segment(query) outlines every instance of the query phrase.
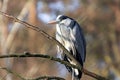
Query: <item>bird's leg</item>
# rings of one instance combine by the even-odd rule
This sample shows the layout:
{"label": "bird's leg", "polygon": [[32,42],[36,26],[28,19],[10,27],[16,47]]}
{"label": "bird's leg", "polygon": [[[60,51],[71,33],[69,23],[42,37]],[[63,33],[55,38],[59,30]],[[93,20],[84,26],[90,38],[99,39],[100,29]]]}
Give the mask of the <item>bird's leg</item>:
{"label": "bird's leg", "polygon": [[72,67],[72,80],[74,80],[74,69]]}

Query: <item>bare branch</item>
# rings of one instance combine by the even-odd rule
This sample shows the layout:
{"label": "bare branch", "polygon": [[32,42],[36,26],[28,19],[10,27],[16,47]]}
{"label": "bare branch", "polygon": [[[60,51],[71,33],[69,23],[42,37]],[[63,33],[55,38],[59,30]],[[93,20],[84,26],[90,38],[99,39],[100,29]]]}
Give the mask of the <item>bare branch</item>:
{"label": "bare branch", "polygon": [[25,79],[28,80],[64,80],[66,79],[54,76],[50,77],[52,76],[42,76],[37,78],[31,79]]}
{"label": "bare branch", "polygon": [[6,76],[7,78],[8,72],[7,74],[3,76],[0,80],[5,80]]}
{"label": "bare branch", "polygon": [[14,72],[11,70],[4,67],[0,67],[0,69],[6,70],[7,72],[12,74],[18,77],[22,80],[53,80],[51,79],[58,80],[64,80],[66,79],[54,76],[42,76],[35,78],[31,79],[33,78],[29,79],[25,78],[18,74],[19,73]]}
{"label": "bare branch", "polygon": [[[28,53],[22,54],[16,54],[4,55],[0,56],[0,58],[10,58],[15,57],[19,58],[22,57],[20,58],[31,57],[39,57],[48,59],[59,62],[62,64],[75,68],[79,69],[80,71],[81,68],[75,65],[71,64],[66,61],[60,60],[62,59],[52,57],[52,56],[40,54],[33,54],[26,52]],[[83,68],[81,71],[85,74],[97,79],[98,80],[109,80],[101,76],[87,70]]]}
{"label": "bare branch", "polygon": [[16,73],[11,70],[4,67],[0,67],[0,69],[6,70],[7,72],[12,74],[18,77],[23,80],[27,80],[21,76],[20,75]]}
{"label": "bare branch", "polygon": [[38,57],[39,59],[39,57],[48,59],[59,62],[62,64],[64,64],[68,66],[72,66],[70,67],[81,69],[79,67],[69,63],[69,62],[61,60],[60,58],[55,58],[51,56],[47,55],[39,54],[33,54],[26,52],[28,53],[22,54],[14,54],[4,55],[0,56],[0,58],[11,58],[15,57],[19,58],[22,57],[20,58],[33,57]]}

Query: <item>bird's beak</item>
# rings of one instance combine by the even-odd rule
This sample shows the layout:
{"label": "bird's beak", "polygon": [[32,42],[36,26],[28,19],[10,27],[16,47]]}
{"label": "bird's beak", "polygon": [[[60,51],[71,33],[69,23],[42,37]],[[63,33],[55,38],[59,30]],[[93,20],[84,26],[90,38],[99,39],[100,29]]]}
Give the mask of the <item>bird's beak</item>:
{"label": "bird's beak", "polygon": [[57,24],[59,22],[57,21],[52,21],[48,22],[48,24]]}

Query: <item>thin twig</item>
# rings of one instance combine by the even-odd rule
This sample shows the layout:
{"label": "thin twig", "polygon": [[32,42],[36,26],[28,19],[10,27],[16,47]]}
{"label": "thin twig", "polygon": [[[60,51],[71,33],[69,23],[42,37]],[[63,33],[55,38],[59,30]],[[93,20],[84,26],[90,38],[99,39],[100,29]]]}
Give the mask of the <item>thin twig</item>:
{"label": "thin twig", "polygon": [[42,76],[35,78],[30,78],[32,79],[25,78],[18,74],[19,73],[14,72],[11,70],[4,67],[0,67],[0,69],[6,70],[7,72],[12,74],[18,77],[22,80],[64,80],[66,79],[54,76]]}
{"label": "thin twig", "polygon": [[24,21],[22,21],[18,19],[17,18],[7,14],[8,13],[1,12],[0,10],[0,14],[14,20],[15,21],[24,25],[28,28],[30,28],[40,33],[48,39],[50,40],[61,47],[66,55],[76,64],[76,67],[79,67],[77,69],[81,70],[83,73],[97,79],[98,80],[109,80],[105,78],[96,74],[89,71],[85,69],[82,69],[82,67],[79,63],[77,60],[76,62],[76,60],[69,52],[64,46],[53,37],[48,34],[44,31],[39,28],[40,27],[34,26]]}
{"label": "thin twig", "polygon": [[66,80],[64,78],[53,76],[40,76],[40,77],[32,79],[25,79],[28,80]]}
{"label": "thin twig", "polygon": [[8,73],[0,79],[1,80],[5,80],[5,79],[8,74]]}
{"label": "thin twig", "polygon": [[7,72],[12,74],[18,77],[23,80],[27,80],[21,76],[17,73],[12,71],[12,70],[9,69],[4,67],[0,67],[0,69],[6,70]]}

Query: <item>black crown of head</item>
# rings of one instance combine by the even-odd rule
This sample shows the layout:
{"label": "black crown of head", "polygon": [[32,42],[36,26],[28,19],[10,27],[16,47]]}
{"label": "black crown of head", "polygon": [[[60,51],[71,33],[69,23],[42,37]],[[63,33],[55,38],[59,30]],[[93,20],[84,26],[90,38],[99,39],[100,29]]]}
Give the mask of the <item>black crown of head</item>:
{"label": "black crown of head", "polygon": [[68,18],[69,17],[63,15],[59,17],[60,22],[61,21]]}
{"label": "black crown of head", "polygon": [[73,20],[73,19],[67,16],[63,15],[59,17],[60,22],[61,21],[65,19],[69,18]]}

